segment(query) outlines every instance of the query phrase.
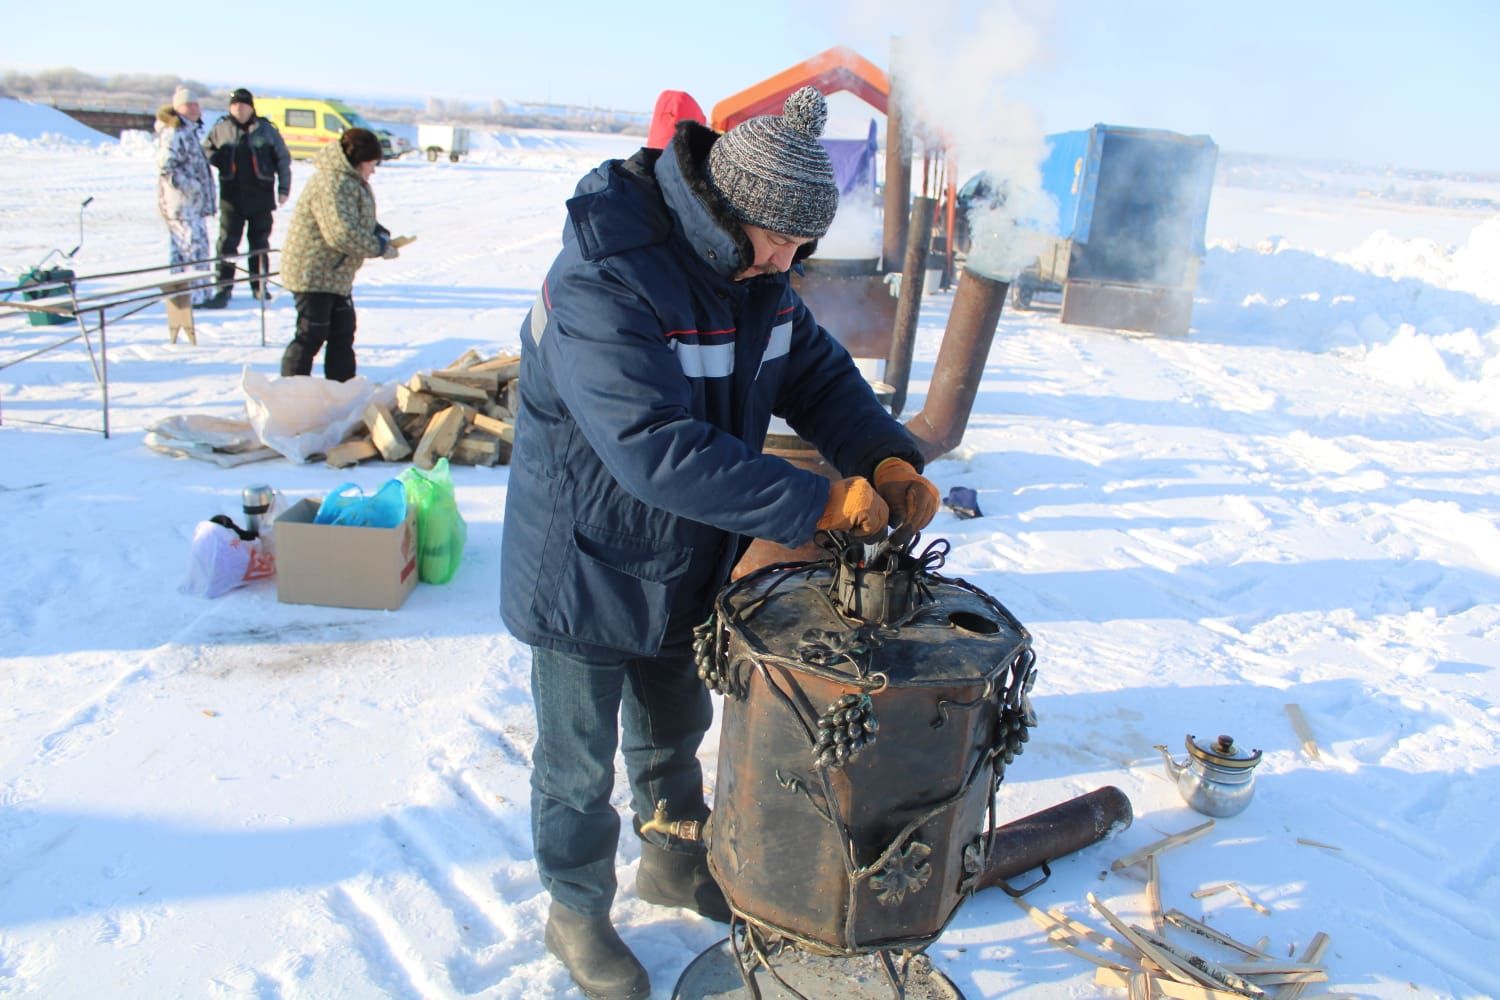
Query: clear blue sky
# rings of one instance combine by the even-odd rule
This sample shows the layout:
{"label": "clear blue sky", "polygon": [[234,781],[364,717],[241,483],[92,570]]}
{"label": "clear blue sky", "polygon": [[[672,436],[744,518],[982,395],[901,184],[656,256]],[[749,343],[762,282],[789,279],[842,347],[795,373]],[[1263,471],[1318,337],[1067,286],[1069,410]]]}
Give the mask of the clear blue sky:
{"label": "clear blue sky", "polygon": [[369,0],[361,4],[269,1],[243,5],[188,5],[194,16],[171,18],[165,6],[120,4],[117,0],[72,0],[58,17],[45,7],[1,0],[0,70],[72,66],[92,73],[167,72],[261,92],[290,89],[348,95],[540,100],[646,110],[663,87],[689,90],[705,107],[831,45],[846,44],[885,67],[891,35],[944,35],[994,49],[996,73],[1016,55],[1015,34],[1004,26],[982,27],[975,12],[1009,11],[1039,32],[1040,44],[1019,77],[1005,74],[1004,92],[1034,107],[1046,131],[1066,130],[1103,122],[1208,134],[1227,149],[1442,169],[1500,171],[1496,105],[1500,87],[1500,0],[1264,0],[1234,4],[1211,0],[912,0],[841,0],[835,3],[753,2],[542,3]]}

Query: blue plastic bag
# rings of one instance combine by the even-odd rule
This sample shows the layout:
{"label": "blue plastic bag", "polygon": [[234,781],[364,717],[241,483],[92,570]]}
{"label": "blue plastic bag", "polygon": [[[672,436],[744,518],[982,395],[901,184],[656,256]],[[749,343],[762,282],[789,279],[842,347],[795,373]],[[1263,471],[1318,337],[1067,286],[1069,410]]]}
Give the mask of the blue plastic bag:
{"label": "blue plastic bag", "polygon": [[406,518],[406,492],[399,479],[389,479],[372,495],[366,495],[361,487],[352,482],[343,484],[324,498],[314,519],[315,524],[388,528],[399,526]]}

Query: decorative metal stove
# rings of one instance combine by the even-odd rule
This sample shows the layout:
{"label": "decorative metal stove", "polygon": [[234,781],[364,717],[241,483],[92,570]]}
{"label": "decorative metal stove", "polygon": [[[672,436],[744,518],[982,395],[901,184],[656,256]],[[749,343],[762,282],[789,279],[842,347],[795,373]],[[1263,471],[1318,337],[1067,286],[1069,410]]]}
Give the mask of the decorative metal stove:
{"label": "decorative metal stove", "polygon": [[678,983],[674,997],[962,997],[923,954],[973,892],[1078,849],[1131,822],[1129,803],[1114,788],[1055,807],[1021,844],[996,827],[996,797],[1007,767],[1024,748],[1036,719],[1028,696],[1037,677],[1029,632],[1000,602],[965,581],[939,575],[950,545],[939,539],[918,552],[919,535],[899,535],[869,546],[838,535],[819,536],[829,559],[767,566],[727,586],[718,597],[713,617],[696,631],[699,676],[724,698],[715,807],[705,832],[709,864],[734,913],[729,939],[695,959]]}

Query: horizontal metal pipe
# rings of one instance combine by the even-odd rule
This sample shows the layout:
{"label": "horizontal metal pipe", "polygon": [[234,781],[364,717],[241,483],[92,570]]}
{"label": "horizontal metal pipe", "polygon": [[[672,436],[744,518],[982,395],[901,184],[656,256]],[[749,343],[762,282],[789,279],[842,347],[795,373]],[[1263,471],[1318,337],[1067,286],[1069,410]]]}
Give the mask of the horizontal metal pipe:
{"label": "horizontal metal pipe", "polygon": [[997,828],[978,885],[982,890],[1088,847],[1131,825],[1134,811],[1126,795],[1114,786],[1105,786]]}

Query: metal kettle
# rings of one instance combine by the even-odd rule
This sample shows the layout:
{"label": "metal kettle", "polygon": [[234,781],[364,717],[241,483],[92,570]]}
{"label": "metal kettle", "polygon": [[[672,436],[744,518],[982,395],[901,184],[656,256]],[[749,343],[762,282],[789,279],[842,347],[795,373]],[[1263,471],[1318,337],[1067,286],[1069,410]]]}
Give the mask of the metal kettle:
{"label": "metal kettle", "polygon": [[1213,742],[1200,742],[1190,733],[1186,738],[1187,759],[1180,763],[1173,759],[1165,745],[1156,745],[1164,760],[1168,777],[1175,781],[1178,791],[1189,806],[1200,813],[1216,817],[1228,817],[1238,814],[1248,806],[1254,793],[1254,770],[1261,760],[1262,752],[1258,749],[1248,752],[1236,746],[1232,736],[1222,734]]}

